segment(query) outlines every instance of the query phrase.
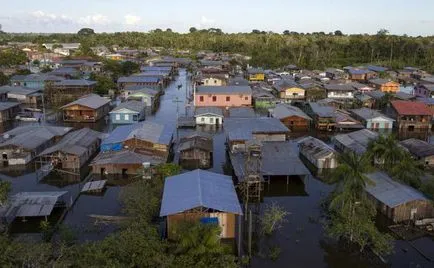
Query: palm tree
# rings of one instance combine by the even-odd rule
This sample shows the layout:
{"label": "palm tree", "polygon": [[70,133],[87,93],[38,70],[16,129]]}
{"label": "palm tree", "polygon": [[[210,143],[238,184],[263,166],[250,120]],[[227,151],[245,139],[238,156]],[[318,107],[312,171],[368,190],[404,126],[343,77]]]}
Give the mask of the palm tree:
{"label": "palm tree", "polygon": [[178,240],[176,252],[178,254],[187,254],[195,256],[206,254],[216,254],[224,252],[224,247],[220,243],[220,238],[219,236],[221,231],[219,225],[186,222],[182,222],[179,226]]}
{"label": "palm tree", "polygon": [[392,167],[390,172],[394,179],[398,180],[411,186],[415,188],[419,188],[421,186],[421,182],[420,178],[423,174],[423,172],[416,160],[411,157],[409,153],[405,153],[403,158],[397,163]]}
{"label": "palm tree", "polygon": [[398,144],[397,141],[393,135],[384,136],[382,134],[377,140],[369,142],[368,149],[368,154],[372,162],[388,171],[389,171],[393,168],[395,164],[402,160],[404,158],[405,152]]}

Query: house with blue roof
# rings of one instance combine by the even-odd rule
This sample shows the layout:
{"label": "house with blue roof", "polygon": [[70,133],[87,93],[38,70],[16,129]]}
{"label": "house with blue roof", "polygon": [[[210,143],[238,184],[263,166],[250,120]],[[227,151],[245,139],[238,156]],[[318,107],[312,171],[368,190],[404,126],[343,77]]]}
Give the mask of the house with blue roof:
{"label": "house with blue roof", "polygon": [[147,121],[134,124],[117,127],[107,138],[102,141],[101,147],[101,151],[118,151],[126,149],[139,153],[148,155],[159,156],[167,159],[172,150],[173,138],[175,127],[170,125],[165,125]]}
{"label": "house with blue roof", "polygon": [[12,86],[20,86],[32,89],[43,90],[44,90],[46,84],[49,83],[53,83],[60,82],[66,78],[64,78],[59,76],[47,74],[30,74],[28,75],[15,75],[11,77],[10,82]]}
{"label": "house with blue roof", "polygon": [[220,226],[221,230],[220,237],[227,239],[235,239],[236,216],[243,214],[241,208],[233,183],[232,177],[198,169],[197,170],[166,178],[164,188],[160,213],[160,217],[165,217],[168,239],[173,238],[176,234],[176,225],[186,221],[196,221],[205,224],[216,224]]}

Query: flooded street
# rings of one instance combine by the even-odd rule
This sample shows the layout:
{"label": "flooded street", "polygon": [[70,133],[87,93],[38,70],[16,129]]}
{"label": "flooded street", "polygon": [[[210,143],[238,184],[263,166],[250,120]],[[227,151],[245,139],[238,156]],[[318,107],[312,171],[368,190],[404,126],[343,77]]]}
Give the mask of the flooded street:
{"label": "flooded street", "polygon": [[[373,262],[329,238],[325,236],[323,225],[324,220],[321,214],[321,202],[334,188],[311,175],[304,182],[300,180],[291,180],[289,184],[284,181],[272,181],[270,185],[265,184],[264,195],[264,202],[260,205],[262,209],[268,204],[276,203],[284,207],[290,214],[282,229],[271,237],[262,240],[257,253],[252,262],[252,267],[375,267],[433,267],[434,264],[426,259],[410,246],[408,242],[396,241],[393,255],[387,258],[389,264],[380,264],[377,260]],[[122,215],[122,209],[119,199],[120,190],[129,182],[114,178],[109,180],[107,189],[99,195],[78,194],[84,183],[74,182],[65,183],[62,176],[51,180],[38,181],[36,174],[31,168],[24,170],[15,170],[8,168],[1,171],[0,178],[12,182],[12,194],[24,191],[68,191],[71,201],[78,197],[71,210],[67,213],[63,223],[77,232],[80,241],[101,239],[116,230],[116,226],[108,224],[101,224],[95,225],[95,219],[89,215],[96,215],[115,216]],[[154,115],[149,116],[145,119],[164,124],[177,124],[177,115],[185,115],[186,95],[191,89],[185,70],[180,70],[180,74],[169,86],[160,100],[160,107]],[[205,132],[213,135],[213,166],[210,170],[215,172],[230,174],[227,164],[225,141],[225,136],[222,127],[197,127],[197,131]],[[26,233],[38,234],[39,222],[27,222],[25,227],[21,222],[14,222],[12,230],[13,234]],[[434,241],[429,238],[422,238],[413,242],[421,245],[432,252],[425,252],[429,255],[434,256]],[[80,124],[73,126],[80,127],[89,127],[100,131],[107,132],[112,128],[103,121],[92,125]],[[270,247],[279,247],[281,251],[279,258],[275,261],[270,260],[266,255]],[[190,129],[179,129],[174,136],[176,140],[196,130]],[[50,218],[51,222],[55,223],[61,213],[55,213]],[[183,86],[178,90],[178,84]]]}

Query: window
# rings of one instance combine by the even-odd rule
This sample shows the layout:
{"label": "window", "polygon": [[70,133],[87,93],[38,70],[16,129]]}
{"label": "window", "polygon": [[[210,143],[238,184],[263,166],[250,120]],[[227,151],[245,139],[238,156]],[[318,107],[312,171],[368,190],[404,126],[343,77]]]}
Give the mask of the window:
{"label": "window", "polygon": [[226,96],[226,101],[229,102],[230,100],[230,96]]}
{"label": "window", "polygon": [[217,80],[214,80],[214,84],[217,84]]}
{"label": "window", "polygon": [[129,120],[129,115],[127,114],[125,114],[124,117],[125,120]]}
{"label": "window", "polygon": [[138,115],[133,115],[133,121],[138,121]]}
{"label": "window", "polygon": [[115,120],[119,121],[120,119],[120,114],[116,114],[115,116]]}
{"label": "window", "polygon": [[201,101],[199,102],[203,102],[204,101],[204,97],[202,96],[200,96],[199,100]]}
{"label": "window", "polygon": [[385,129],[389,129],[389,123],[384,123],[384,125]]}
{"label": "window", "polygon": [[245,97],[246,102],[248,99],[249,101],[249,97]]}
{"label": "window", "polygon": [[212,99],[213,102],[216,102],[217,101],[217,97],[215,96],[213,96]]}
{"label": "window", "polygon": [[203,117],[201,117],[201,122],[204,122],[205,120],[205,118]]}
{"label": "window", "polygon": [[210,117],[212,118],[209,118],[209,121],[211,124],[214,123],[214,118]]}

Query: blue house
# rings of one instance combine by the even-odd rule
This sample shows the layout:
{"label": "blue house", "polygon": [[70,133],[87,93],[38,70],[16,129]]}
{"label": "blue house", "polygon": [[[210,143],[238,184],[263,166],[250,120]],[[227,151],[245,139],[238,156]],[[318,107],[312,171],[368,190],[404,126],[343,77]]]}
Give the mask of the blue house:
{"label": "blue house", "polygon": [[119,105],[110,112],[110,121],[114,124],[131,124],[136,123],[145,119],[145,112],[146,104],[142,102],[134,100],[129,100],[131,101],[124,102]]}
{"label": "blue house", "polygon": [[32,89],[42,90],[45,88],[45,84],[48,82],[53,82],[51,83],[60,82],[66,79],[64,78],[59,76],[47,74],[30,74],[28,75],[16,75],[11,77],[10,81],[12,86],[19,86],[26,87]]}

